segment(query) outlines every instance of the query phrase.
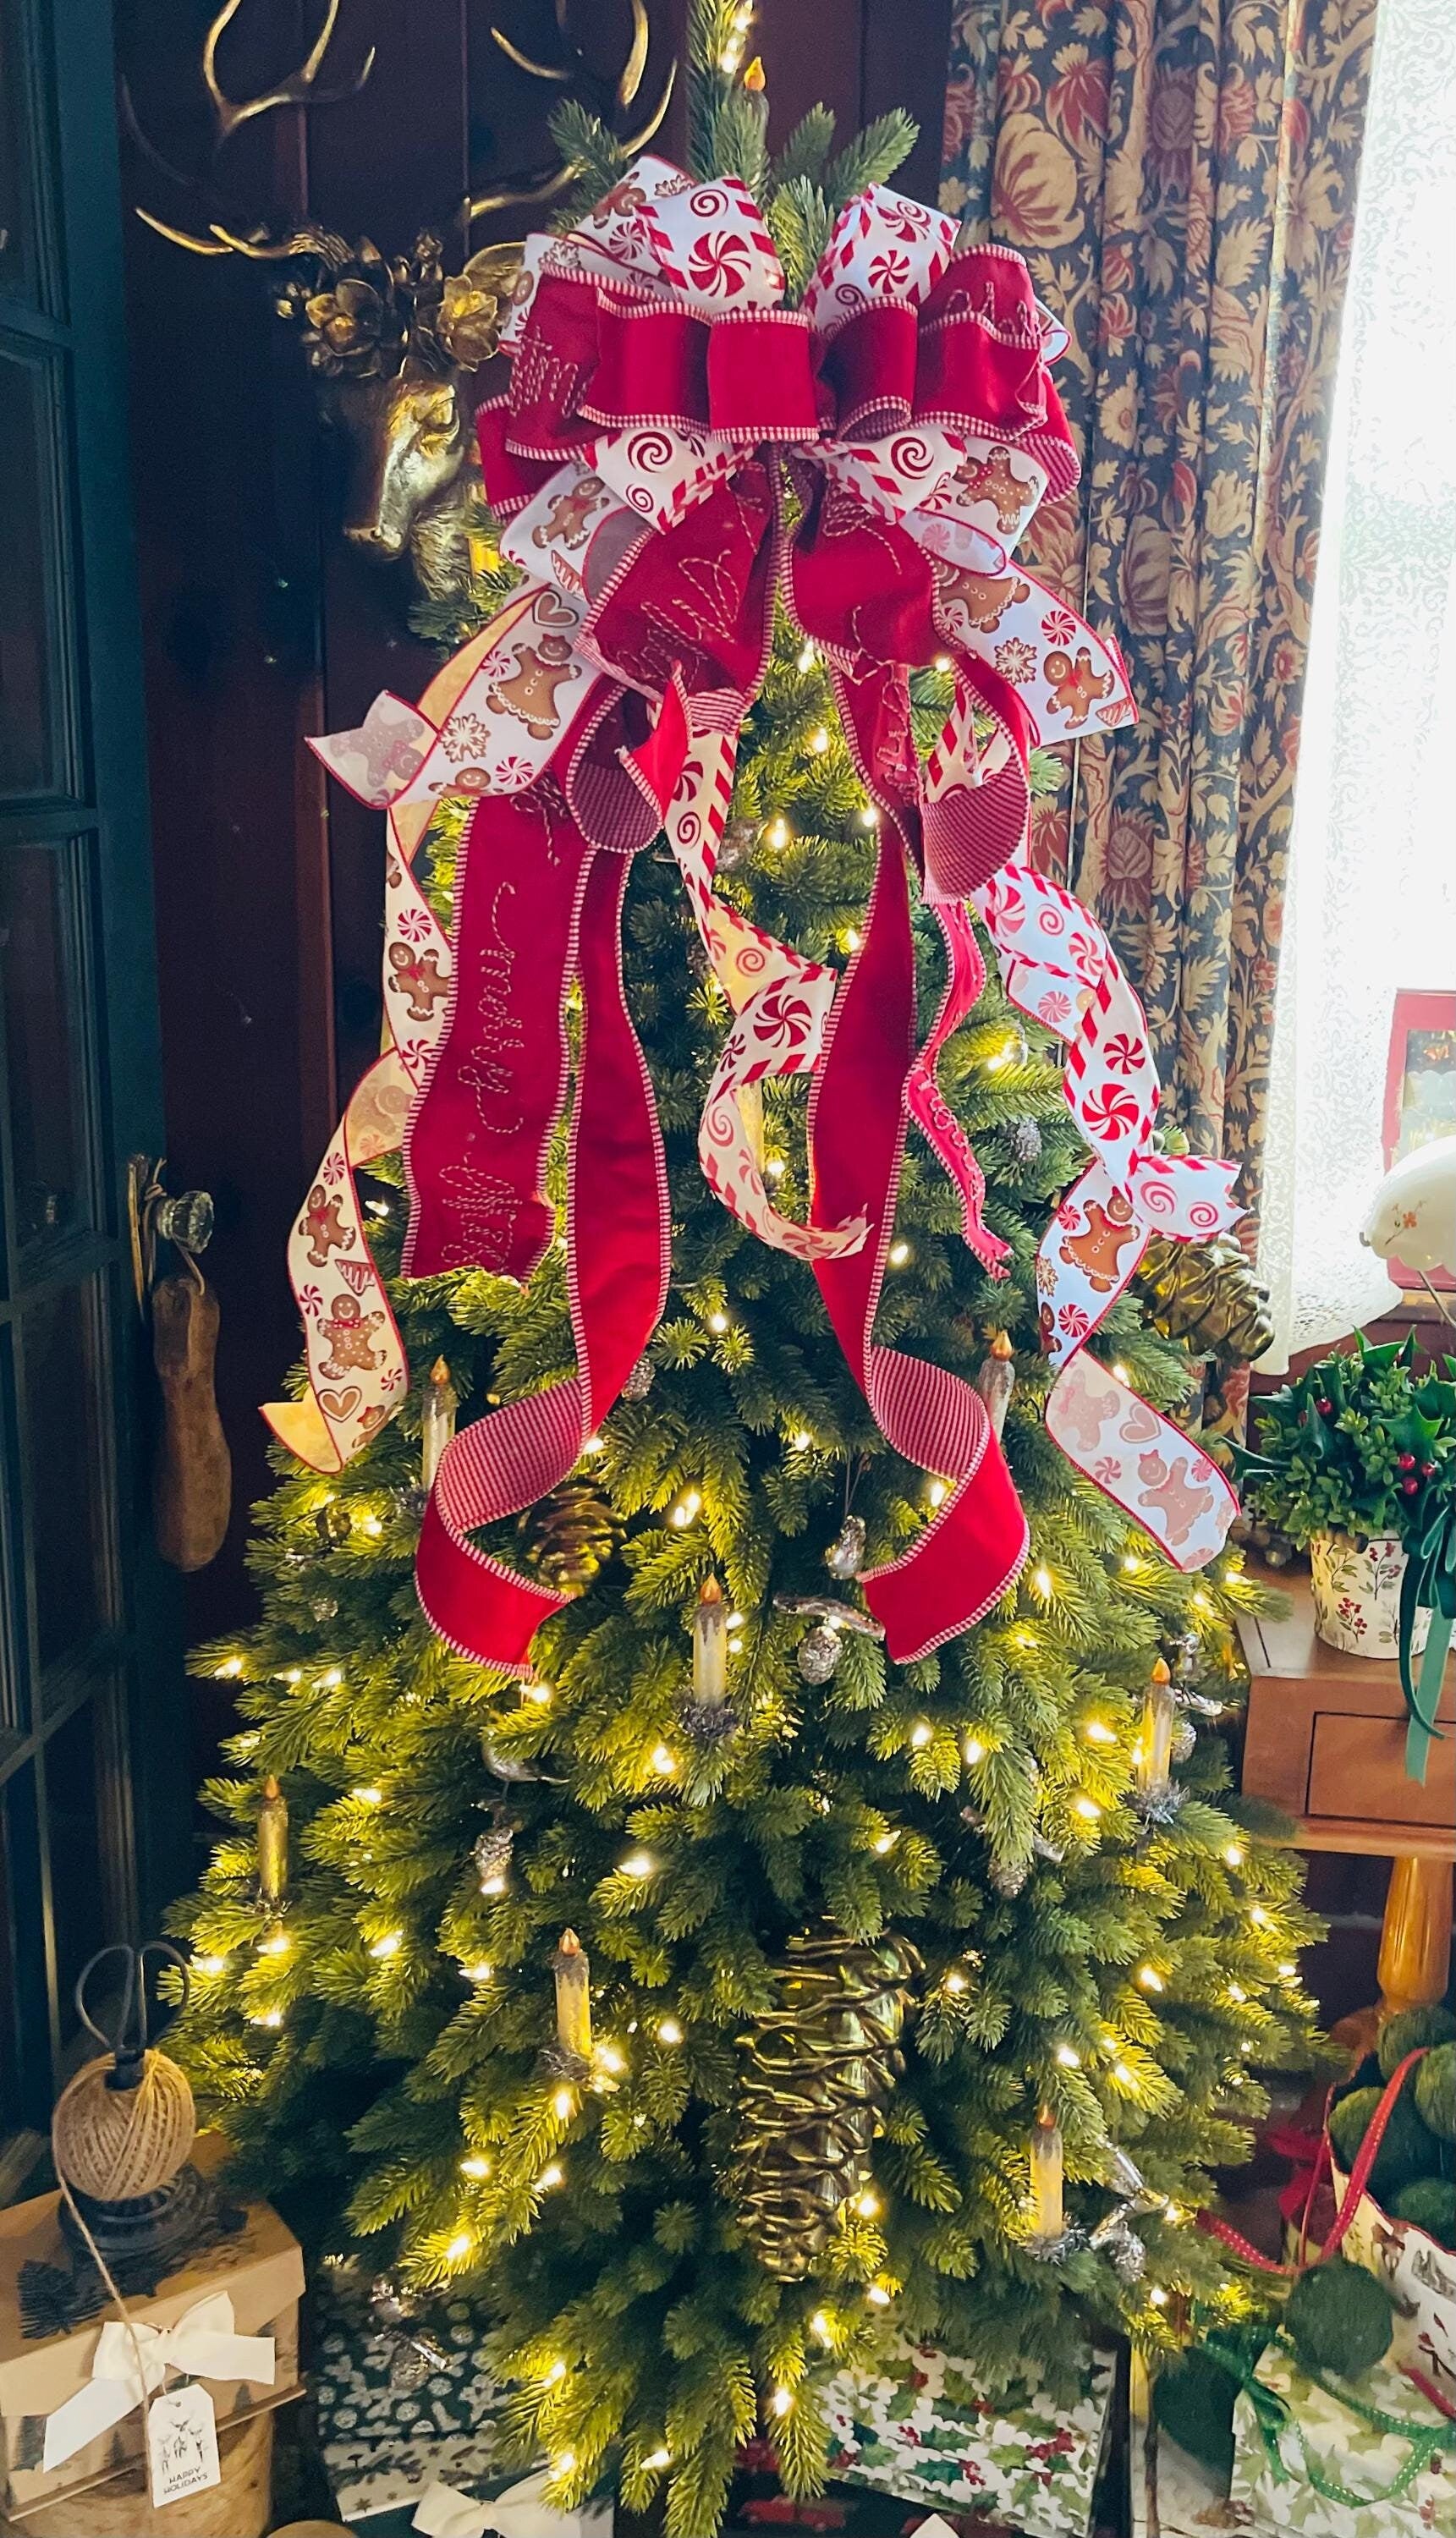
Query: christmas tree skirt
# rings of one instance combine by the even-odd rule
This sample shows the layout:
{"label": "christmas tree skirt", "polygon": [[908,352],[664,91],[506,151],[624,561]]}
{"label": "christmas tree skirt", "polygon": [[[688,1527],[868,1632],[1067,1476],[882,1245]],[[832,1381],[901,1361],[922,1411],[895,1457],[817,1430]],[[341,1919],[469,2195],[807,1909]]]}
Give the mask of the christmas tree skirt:
{"label": "christmas tree skirt", "polygon": [[[900,2538],[906,2505],[1028,2538],[1085,2538],[1092,2524],[1093,2494],[1113,2416],[1116,2357],[1087,2349],[1076,2398],[1061,2407],[1045,2388],[1026,2387],[993,2402],[980,2393],[965,2364],[902,2339],[879,2372],[844,2373],[829,2386],[833,2484],[827,2496],[799,2506],[780,2495],[766,2443],[747,2453],[729,2503],[727,2532],[769,2529],[833,2533],[833,2538]],[[485,2364],[478,2321],[465,2304],[450,2304],[405,2331],[381,2331],[345,2304],[326,2308],[313,2376],[324,2462],[342,2519],[379,2538],[409,2529],[422,2496],[435,2480],[484,2503],[517,2485],[524,2471],[500,2462],[502,2421],[509,2395]],[[564,2538],[611,2538],[610,2505],[573,2520],[560,2519]]]}

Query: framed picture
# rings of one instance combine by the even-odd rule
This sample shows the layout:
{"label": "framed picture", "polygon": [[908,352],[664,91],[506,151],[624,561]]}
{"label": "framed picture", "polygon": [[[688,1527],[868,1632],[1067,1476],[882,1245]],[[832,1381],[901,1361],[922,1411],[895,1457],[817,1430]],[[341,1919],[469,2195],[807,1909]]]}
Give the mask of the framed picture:
{"label": "framed picture", "polygon": [[[1456,1135],[1456,990],[1401,989],[1395,995],[1387,1060],[1382,1142],[1386,1168],[1436,1139]],[[1421,1291],[1423,1281],[1418,1273],[1393,1258],[1387,1264],[1392,1278],[1405,1290]],[[1456,1290],[1456,1280],[1447,1271],[1430,1272],[1430,1285],[1449,1291]]]}

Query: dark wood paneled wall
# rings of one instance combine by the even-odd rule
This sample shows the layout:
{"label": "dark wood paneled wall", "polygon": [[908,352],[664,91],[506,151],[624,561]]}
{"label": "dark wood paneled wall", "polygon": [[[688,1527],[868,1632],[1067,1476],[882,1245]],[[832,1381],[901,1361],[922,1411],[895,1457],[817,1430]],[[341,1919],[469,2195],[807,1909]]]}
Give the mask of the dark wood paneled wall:
{"label": "dark wood paneled wall", "polygon": [[[432,661],[407,631],[404,571],[370,567],[339,538],[341,454],[320,428],[297,331],[275,318],[266,275],[235,257],[188,255],[129,216],[136,203],[202,234],[214,204],[161,172],[147,145],[196,176],[207,172],[209,130],[198,49],[218,0],[118,0],[119,45],[137,127],[125,143],[132,425],[143,594],[171,1186],[208,1186],[220,1209],[211,1268],[225,1310],[219,1383],[238,1487],[226,1553],[189,1587],[194,1636],[228,1627],[248,1609],[241,1561],[248,1503],[267,1483],[258,1402],[276,1391],[298,1349],[283,1255],[290,1219],[348,1091],[377,1050],[382,841],[377,818],[320,784],[302,735],[358,722],[380,686],[416,693]],[[212,175],[236,223],[311,216],[351,239],[365,234],[387,252],[407,250],[423,226],[446,233],[466,188],[547,161],[544,115],[559,93],[515,69],[489,36],[492,19],[528,51],[560,57],[549,0],[344,0],[330,72],[352,72],[369,40],[378,48],[372,79],[345,104],[259,116],[230,140]],[[752,37],[766,66],[776,133],[823,96],[848,131],[895,102],[923,126],[905,188],[934,199],[952,0],[763,0]],[[224,34],[218,70],[231,95],[256,95],[304,58],[322,13],[318,0],[251,0]],[[593,0],[570,13],[584,49],[607,75],[623,57],[629,0]],[[650,0],[652,46],[641,95],[655,100],[665,62],[682,51],[684,0]],[[516,209],[476,224],[471,243],[523,234],[533,215]],[[680,92],[656,147],[685,154]]]}

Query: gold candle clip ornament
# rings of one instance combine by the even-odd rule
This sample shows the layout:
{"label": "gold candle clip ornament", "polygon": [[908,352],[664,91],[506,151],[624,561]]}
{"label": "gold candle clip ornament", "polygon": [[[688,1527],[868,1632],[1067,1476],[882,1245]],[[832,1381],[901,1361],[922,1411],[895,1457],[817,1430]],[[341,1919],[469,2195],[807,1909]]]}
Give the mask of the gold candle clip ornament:
{"label": "gold candle clip ornament", "polygon": [[563,1932],[552,1960],[556,1988],[557,2044],[562,2055],[584,2064],[591,2062],[592,2037],[588,1958],[575,1931],[567,1927]]}
{"label": "gold candle clip ornament", "polygon": [[1145,1697],[1136,1763],[1138,1787],[1146,1795],[1158,1795],[1167,1790],[1171,1775],[1172,1743],[1176,1714],[1169,1668],[1160,1656],[1153,1667]]}
{"label": "gold candle clip ornament", "polygon": [[428,1375],[422,1414],[422,1482],[427,1493],[431,1489],[440,1460],[455,1432],[458,1401],[446,1361],[439,1356],[430,1368]]}
{"label": "gold candle clip ornament", "polygon": [[1063,2190],[1063,2138],[1052,2109],[1042,2106],[1036,2117],[1030,2140],[1030,2179],[1034,2237],[1039,2240],[1057,2240],[1063,2237],[1065,2226]]}
{"label": "gold candle clip ornament", "polygon": [[706,1703],[721,1703],[726,1699],[728,1674],[727,1618],[721,1584],[712,1574],[701,1583],[693,1623],[693,1671],[695,1700]]}
{"label": "gold candle clip ornament", "polygon": [[285,1900],[289,1875],[289,1814],[287,1802],[277,1777],[270,1773],[265,1777],[256,1830],[258,1883],[258,1899],[261,1904],[276,1905]]}

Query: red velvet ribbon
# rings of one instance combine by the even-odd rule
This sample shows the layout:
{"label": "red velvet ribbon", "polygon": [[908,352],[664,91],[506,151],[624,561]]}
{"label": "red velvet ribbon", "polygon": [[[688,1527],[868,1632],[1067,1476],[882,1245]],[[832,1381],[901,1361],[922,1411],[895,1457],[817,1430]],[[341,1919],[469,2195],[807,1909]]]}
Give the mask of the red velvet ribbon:
{"label": "red velvet ribbon", "polygon": [[[1026,1556],[1026,1524],[981,1399],[960,1376],[872,1343],[872,1328],[893,1224],[916,1029],[906,861],[918,864],[931,899],[962,898],[1022,844],[1026,823],[1028,724],[1015,692],[939,622],[934,571],[914,538],[793,455],[801,514],[788,537],[773,446],[924,415],[1007,434],[1035,434],[1056,492],[1076,477],[1069,436],[1043,369],[1026,269],[1009,257],[978,268],[975,315],[960,257],[919,307],[865,308],[820,344],[798,312],[752,310],[714,319],[561,275],[541,279],[506,398],[479,418],[487,495],[499,514],[515,512],[598,429],[638,422],[713,432],[744,447],[736,469],[663,531],[644,527],[591,609],[578,644],[608,672],[533,787],[476,810],[458,887],[456,993],[447,1030],[409,1130],[412,1275],[474,1262],[526,1277],[551,1236],[541,1167],[565,1087],[565,992],[579,979],[585,1023],[572,1124],[566,1252],[578,1371],[547,1393],[496,1410],[461,1432],[443,1456],[419,1552],[420,1594],[437,1630],[463,1653],[519,1672],[535,1629],[563,1600],[488,1559],[468,1538],[474,1525],[534,1502],[565,1477],[647,1343],[667,1291],[665,1176],[649,1083],[622,997],[618,929],[628,855],[654,833],[683,764],[691,700],[714,728],[734,728],[761,682],[779,584],[800,626],[826,652],[861,773],[887,814],[864,941],[840,992],[809,1115],[814,1223],[830,1226],[863,1213],[871,1229],[862,1251],[815,1268],[845,1355],[889,1442],[953,1483],[937,1517],[904,1558],[863,1581],[894,1659],[916,1657],[966,1628],[1006,1591]],[[1008,740],[1003,766],[964,806],[922,813],[906,674],[950,653],[961,688],[993,712]],[[666,700],[656,731],[646,736],[642,695]]]}
{"label": "red velvet ribbon", "polygon": [[542,275],[509,392],[510,436],[519,450],[562,458],[589,434],[582,425],[614,430],[658,425],[685,432],[725,434],[748,444],[873,436],[922,421],[1018,435],[1038,425],[1066,444],[1065,469],[1075,468],[1065,419],[1045,370],[1024,269],[1004,258],[990,268],[997,300],[986,312],[987,260],[975,254],[957,256],[918,308],[899,301],[859,309],[821,344],[803,310],[749,308],[712,317],[558,273]]}
{"label": "red velvet ribbon", "polygon": [[619,923],[629,859],[590,845],[550,777],[518,798],[486,797],[473,816],[457,895],[457,940],[465,954],[451,1019],[409,1139],[414,1216],[410,1270],[421,1275],[471,1263],[528,1276],[550,1238],[553,1218],[538,1186],[546,1148],[565,1090],[565,993],[580,982],[582,1027],[569,1153],[565,1239],[576,1373],[549,1390],[490,1412],[454,1436],[441,1459],[416,1558],[419,1594],[433,1627],[461,1653],[519,1671],[536,1629],[566,1600],[491,1559],[467,1538],[481,1518],[532,1504],[565,1478],[643,1352],[665,1302],[671,1251],[666,1173],[650,1079],[624,998]]}

